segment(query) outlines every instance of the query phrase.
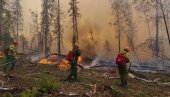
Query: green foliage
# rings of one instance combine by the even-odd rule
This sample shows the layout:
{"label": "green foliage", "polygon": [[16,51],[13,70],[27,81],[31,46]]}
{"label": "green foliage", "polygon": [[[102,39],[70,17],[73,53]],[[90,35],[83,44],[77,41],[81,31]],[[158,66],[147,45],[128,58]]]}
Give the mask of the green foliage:
{"label": "green foliage", "polygon": [[59,82],[57,82],[52,78],[45,74],[46,75],[42,75],[39,79],[35,81],[35,87],[34,87],[30,90],[31,89],[26,90],[19,94],[19,97],[37,97],[40,92],[45,94],[48,95],[49,93],[58,91],[58,90],[60,86]]}
{"label": "green foliage", "polygon": [[18,97],[37,97],[37,96],[39,92],[38,91],[39,89],[34,87],[34,89],[33,87],[30,91],[29,89],[24,91],[18,95],[20,96]]}
{"label": "green foliage", "polygon": [[116,97],[124,97],[122,91],[116,88],[112,87],[111,86],[111,91],[113,96]]}
{"label": "green foliage", "polygon": [[50,94],[49,93],[58,91],[60,86],[60,83],[51,77],[49,77],[49,76],[45,74],[46,75],[41,76],[41,78],[39,79],[37,84],[40,89],[41,92],[46,94]]}
{"label": "green foliage", "polygon": [[1,97],[14,97],[11,93],[7,92]]}

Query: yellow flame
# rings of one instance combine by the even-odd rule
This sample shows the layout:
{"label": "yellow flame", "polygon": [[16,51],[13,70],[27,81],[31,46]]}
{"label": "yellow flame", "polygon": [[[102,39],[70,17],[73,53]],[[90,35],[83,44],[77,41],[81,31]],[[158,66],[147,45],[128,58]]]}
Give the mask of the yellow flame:
{"label": "yellow flame", "polygon": [[[64,59],[60,59],[59,61],[52,62],[45,58],[44,58],[40,60],[39,63],[40,64],[58,64],[58,68],[61,70],[69,70],[71,66],[68,60]],[[78,63],[80,64],[83,60],[82,56],[78,57]]]}
{"label": "yellow flame", "polygon": [[70,67],[69,61],[65,60],[67,59],[62,59],[59,64],[58,66],[60,70],[68,70]]}
{"label": "yellow flame", "polygon": [[47,60],[49,59],[44,58],[42,59],[41,59],[39,63],[42,64],[52,64],[53,62]]}
{"label": "yellow flame", "polygon": [[78,59],[78,63],[82,63],[83,59],[82,56],[79,56]]}

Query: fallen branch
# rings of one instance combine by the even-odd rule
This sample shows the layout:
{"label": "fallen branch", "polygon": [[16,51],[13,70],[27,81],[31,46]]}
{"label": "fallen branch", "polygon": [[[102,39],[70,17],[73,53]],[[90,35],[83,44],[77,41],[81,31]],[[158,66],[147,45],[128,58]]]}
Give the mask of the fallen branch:
{"label": "fallen branch", "polygon": [[60,92],[59,91],[58,96],[60,96],[73,97],[78,96],[82,96],[82,95],[77,93],[71,92],[68,93]]}
{"label": "fallen branch", "polygon": [[28,88],[24,88],[12,87],[0,87],[0,91],[5,91],[3,92],[8,91],[17,91],[15,90],[20,91],[27,89]]}
{"label": "fallen branch", "polygon": [[13,90],[13,88],[1,87],[0,86],[0,91],[8,91]]}
{"label": "fallen branch", "polygon": [[170,86],[170,82],[165,82],[167,83],[157,83],[160,85],[166,86]]}
{"label": "fallen branch", "polygon": [[170,86],[170,82],[162,83],[161,83],[156,80],[149,80],[142,78],[136,76],[131,73],[127,74],[129,75],[129,77],[139,80],[149,83],[155,83],[160,85],[169,86]]}
{"label": "fallen branch", "polygon": [[80,85],[88,86],[93,87],[95,85],[92,84],[80,83]]}
{"label": "fallen branch", "polygon": [[97,66],[93,66],[89,68],[94,68],[107,67],[112,67],[113,68],[115,66],[111,65],[95,65]]}
{"label": "fallen branch", "polygon": [[31,74],[25,74],[28,76],[40,75],[42,73],[33,73]]}
{"label": "fallen branch", "polygon": [[110,79],[119,79],[119,77],[107,77]]}

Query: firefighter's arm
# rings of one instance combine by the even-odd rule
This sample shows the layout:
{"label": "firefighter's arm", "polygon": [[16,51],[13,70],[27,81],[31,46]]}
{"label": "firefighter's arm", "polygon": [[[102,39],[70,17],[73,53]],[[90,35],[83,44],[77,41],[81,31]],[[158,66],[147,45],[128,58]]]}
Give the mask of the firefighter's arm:
{"label": "firefighter's arm", "polygon": [[79,48],[78,51],[78,55],[81,56],[81,52]]}
{"label": "firefighter's arm", "polygon": [[16,47],[13,51],[15,55],[18,55],[18,53],[16,49]]}
{"label": "firefighter's arm", "polygon": [[125,54],[125,58],[127,62],[127,63],[131,63],[130,62],[129,54],[127,53]]}

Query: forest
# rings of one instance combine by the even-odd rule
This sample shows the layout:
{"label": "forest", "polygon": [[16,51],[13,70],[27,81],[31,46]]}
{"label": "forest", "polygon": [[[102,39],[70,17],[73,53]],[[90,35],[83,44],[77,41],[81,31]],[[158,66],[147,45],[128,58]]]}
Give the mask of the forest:
{"label": "forest", "polygon": [[170,97],[170,31],[170,1],[168,0],[88,0],[0,0],[0,97]]}

